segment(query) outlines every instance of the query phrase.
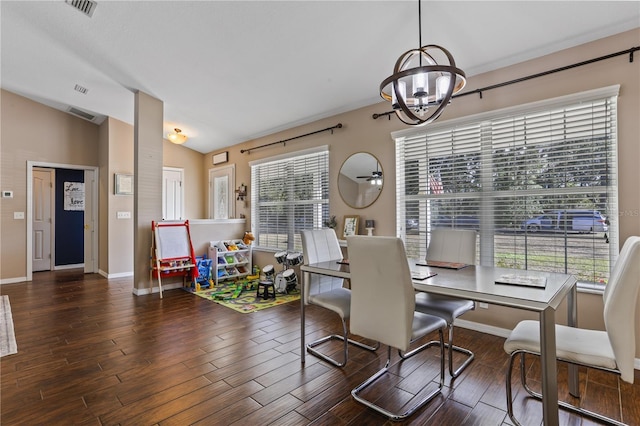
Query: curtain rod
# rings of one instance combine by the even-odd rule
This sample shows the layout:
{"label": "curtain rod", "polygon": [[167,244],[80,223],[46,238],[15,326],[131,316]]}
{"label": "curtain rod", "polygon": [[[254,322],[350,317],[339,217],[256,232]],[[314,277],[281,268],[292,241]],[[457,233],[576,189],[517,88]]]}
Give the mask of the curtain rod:
{"label": "curtain rod", "polygon": [[286,145],[286,142],[304,137],[323,132],[330,131],[333,135],[333,130],[338,128],[342,128],[343,124],[339,123],[337,125],[323,129],[308,133],[283,140],[270,143],[257,146],[252,148],[240,150],[240,153],[249,153],[253,150],[262,148],[270,146],[281,143]]}
{"label": "curtain rod", "polygon": [[[533,79],[562,71],[597,62],[619,56],[629,54],[629,62],[632,63],[634,59],[634,52],[640,50],[640,46],[636,46],[625,50],[602,56],[565,66],[546,71],[515,79],[466,92],[454,95],[450,98],[456,98],[473,94],[478,93],[482,100],[482,92]],[[372,116],[374,120],[383,116],[389,116],[395,113],[395,110],[382,113],[374,113]]]}

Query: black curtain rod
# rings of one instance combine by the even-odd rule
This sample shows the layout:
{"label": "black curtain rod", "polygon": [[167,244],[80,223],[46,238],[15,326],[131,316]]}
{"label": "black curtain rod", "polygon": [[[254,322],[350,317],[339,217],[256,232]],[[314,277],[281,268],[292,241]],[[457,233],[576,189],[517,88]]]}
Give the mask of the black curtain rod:
{"label": "black curtain rod", "polygon": [[[634,59],[634,52],[640,50],[640,46],[636,46],[625,50],[602,56],[588,60],[557,68],[508,81],[492,85],[466,92],[458,94],[452,96],[452,99],[473,94],[478,93],[482,100],[482,92],[533,79],[562,71],[597,62],[619,56],[629,54],[629,62],[632,63]],[[389,116],[395,113],[395,111],[390,111],[383,113],[374,113],[372,117],[376,119],[383,116]]]}
{"label": "black curtain rod", "polygon": [[257,146],[252,148],[240,150],[240,153],[249,153],[253,150],[262,148],[270,146],[281,143],[286,145],[286,142],[304,137],[323,132],[327,131],[331,131],[332,135],[334,129],[342,128],[342,124],[338,123],[337,125],[323,129],[308,133],[290,138],[283,140],[270,143]]}

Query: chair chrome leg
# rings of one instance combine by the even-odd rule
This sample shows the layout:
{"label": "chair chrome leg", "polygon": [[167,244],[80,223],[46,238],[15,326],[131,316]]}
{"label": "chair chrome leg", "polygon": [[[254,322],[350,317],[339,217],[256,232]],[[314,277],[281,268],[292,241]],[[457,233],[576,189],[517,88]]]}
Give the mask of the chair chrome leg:
{"label": "chair chrome leg", "polygon": [[[516,351],[511,354],[506,380],[507,412],[515,426],[521,426],[515,417],[513,411],[513,404],[511,384],[511,376],[513,368],[513,363],[517,355],[520,355],[520,376],[521,382],[526,392],[532,397],[538,400],[542,401],[542,394],[534,391],[526,384],[526,371],[525,354],[539,355],[538,354],[523,350]],[[558,401],[558,406],[574,413],[595,419],[608,425],[621,426],[629,426],[616,420],[571,404],[562,401]],[[603,369],[601,370],[617,374],[616,370]]]}
{"label": "chair chrome leg", "polygon": [[[393,421],[399,421],[405,419],[413,414],[417,410],[424,406],[440,393],[444,385],[444,374],[445,370],[444,353],[444,341],[442,329],[439,331],[440,342],[435,341],[440,347],[440,351],[441,355],[440,360],[440,379],[438,388],[434,390],[411,407],[402,413],[394,413],[374,403],[363,398],[359,395],[362,391],[386,373],[391,359],[391,347],[388,347],[387,361],[384,367],[364,382],[350,392],[355,400],[372,409],[386,416]],[[425,349],[428,343],[417,349],[419,351]],[[416,350],[410,352],[415,352]]]}
{"label": "chair chrome leg", "polygon": [[[403,355],[402,351],[398,350],[398,353],[401,359],[405,360],[422,351],[432,346],[440,346],[440,342],[433,340],[422,345],[410,351],[406,352]],[[444,346],[442,346],[441,350],[444,357]]]}
{"label": "chair chrome leg", "polygon": [[[307,352],[330,363],[331,364],[338,367],[342,367],[346,364],[348,357],[348,344],[354,345],[366,350],[375,351],[381,346],[378,341],[375,346],[370,346],[365,344],[348,338],[348,331],[346,321],[342,320],[343,330],[343,335],[332,334],[316,340],[307,344],[306,347]],[[317,346],[331,340],[339,340],[343,341],[343,360],[341,361],[336,360],[314,349]]]}
{"label": "chair chrome leg", "polygon": [[[448,343],[444,343],[444,347],[448,348],[448,364],[449,372],[452,378],[457,378],[462,371],[472,362],[475,356],[473,352],[465,348],[453,345],[453,325],[449,325],[448,328],[449,334],[448,339]],[[431,346],[440,344],[440,342],[433,340],[418,348],[404,354],[398,351],[399,355],[402,359],[406,359],[419,352]],[[467,355],[467,359],[454,371],[453,366],[453,350]]]}
{"label": "chair chrome leg", "polygon": [[[449,324],[449,337],[448,344],[444,344],[448,347],[448,362],[449,372],[452,378],[457,378],[462,371],[472,362],[475,356],[473,352],[465,348],[453,345],[453,324]],[[454,350],[460,353],[467,355],[467,359],[454,371],[453,366],[453,352]]]}
{"label": "chair chrome leg", "polygon": [[515,354],[512,354],[510,358],[508,367],[506,375],[506,388],[507,408],[507,412],[509,417],[515,426],[522,426],[517,420],[514,415],[513,408],[512,383],[511,378],[513,369],[513,365]]}

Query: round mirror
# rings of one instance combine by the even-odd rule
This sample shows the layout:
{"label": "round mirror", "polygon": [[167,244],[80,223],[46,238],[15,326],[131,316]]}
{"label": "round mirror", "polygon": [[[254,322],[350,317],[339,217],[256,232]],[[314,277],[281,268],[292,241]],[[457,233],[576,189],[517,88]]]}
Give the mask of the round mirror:
{"label": "round mirror", "polygon": [[346,204],[353,208],[364,208],[369,206],[375,202],[379,196],[382,190],[384,181],[382,168],[376,157],[368,153],[354,153],[342,164],[338,178],[338,188],[341,197]]}

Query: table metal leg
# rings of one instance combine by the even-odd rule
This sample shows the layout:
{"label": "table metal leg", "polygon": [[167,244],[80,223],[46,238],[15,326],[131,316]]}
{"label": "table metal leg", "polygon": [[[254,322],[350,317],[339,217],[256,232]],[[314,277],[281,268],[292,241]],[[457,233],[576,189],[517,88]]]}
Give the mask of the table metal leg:
{"label": "table metal leg", "polygon": [[310,273],[305,271],[303,273],[303,281],[300,290],[301,312],[301,353],[300,355],[301,359],[301,363],[305,363],[306,352],[305,335],[305,296],[304,294],[305,284],[309,282],[310,278]]}
{"label": "table metal leg", "polygon": [[[567,309],[568,315],[568,325],[572,327],[577,327],[577,285],[574,285],[571,291],[568,295],[568,305]],[[569,375],[569,393],[573,396],[579,399],[580,395],[578,366],[576,365],[570,364],[568,369]]]}
{"label": "table metal leg", "polygon": [[542,384],[543,424],[546,426],[559,426],[558,399],[557,370],[555,331],[555,310],[549,307],[540,312],[540,332],[541,354]]}

